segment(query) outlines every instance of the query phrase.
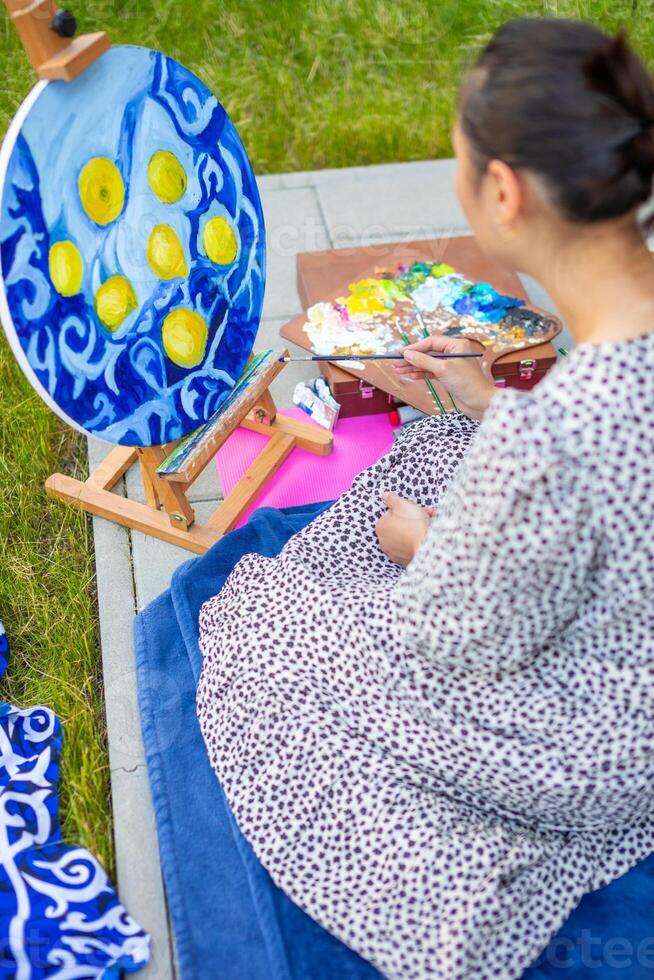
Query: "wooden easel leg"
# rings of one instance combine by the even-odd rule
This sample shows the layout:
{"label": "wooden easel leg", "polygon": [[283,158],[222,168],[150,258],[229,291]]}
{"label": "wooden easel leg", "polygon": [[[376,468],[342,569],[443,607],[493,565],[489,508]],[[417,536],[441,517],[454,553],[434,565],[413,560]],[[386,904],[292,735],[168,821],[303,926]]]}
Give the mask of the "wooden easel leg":
{"label": "wooden easel leg", "polygon": [[152,477],[150,468],[146,463],[142,452],[138,452],[138,458],[144,492],[145,500],[148,506],[156,510],[160,509],[162,502],[157,491],[156,484]]}
{"label": "wooden easel leg", "polygon": [[221,536],[231,529],[259,492],[267,480],[271,478],[295,446],[295,441],[292,436],[279,432],[275,432],[266,446],[246,471],[228,495],[205,524],[205,528],[218,531]]}
{"label": "wooden easel leg", "polygon": [[242,427],[266,435],[270,435],[271,431],[282,433],[293,437],[298,447],[319,455],[327,455],[332,451],[333,443],[333,438],[331,433],[314,425],[295,420],[283,415],[277,415],[272,425],[264,425],[250,418],[244,419],[241,423]]}
{"label": "wooden easel leg", "polygon": [[[157,469],[169,454],[170,446],[143,448],[115,447],[85,482],[55,473],[46,482],[46,493],[75,507],[182,547],[199,554],[203,553],[231,529],[265,484],[274,474],[295,446],[324,456],[332,450],[332,434],[313,425],[277,415],[274,400],[266,387],[284,366],[276,360],[256,391],[246,397],[240,414],[231,417],[228,429],[214,430],[186,471],[180,469],[163,477],[157,474]],[[187,498],[187,491],[195,478],[214,457],[217,450],[239,424],[270,437],[267,445],[203,527],[194,522],[194,512]],[[111,490],[138,459],[147,503],[139,503]],[[259,410],[253,418],[252,408]]]}
{"label": "wooden easel leg", "polygon": [[137,450],[130,447],[116,446],[89,476],[87,483],[105,490],[111,490],[137,459]]}
{"label": "wooden easel leg", "polygon": [[173,524],[166,511],[156,510],[145,504],[131,500],[121,495],[60,474],[55,474],[46,481],[46,490],[49,496],[60,500],[71,506],[186,549],[197,554],[203,554],[221,537],[220,533],[204,527],[195,525],[186,530]]}
{"label": "wooden easel leg", "polygon": [[156,473],[156,469],[166,457],[167,453],[164,447],[157,446],[148,448],[140,448],[138,452],[146,499],[149,506],[158,510],[160,503],[168,514],[172,525],[187,531],[195,519],[194,511],[187,498],[185,488],[181,485],[162,480]]}

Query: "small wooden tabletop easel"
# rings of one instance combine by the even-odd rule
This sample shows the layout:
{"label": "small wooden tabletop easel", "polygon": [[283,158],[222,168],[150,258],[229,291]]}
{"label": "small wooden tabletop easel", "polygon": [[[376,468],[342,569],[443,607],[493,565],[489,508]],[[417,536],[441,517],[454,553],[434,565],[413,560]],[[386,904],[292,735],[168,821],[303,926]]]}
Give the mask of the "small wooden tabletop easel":
{"label": "small wooden tabletop easel", "polygon": [[[252,358],[246,384],[238,382],[221,409],[200,430],[169,446],[136,447],[116,446],[84,482],[58,473],[46,480],[46,493],[70,505],[201,554],[231,528],[295,446],[323,456],[332,450],[332,434],[308,424],[277,415],[269,385],[285,366],[280,360],[284,351],[268,351]],[[42,79],[72,80],[110,48],[108,37],[103,31],[74,38],[75,20],[71,13],[57,9],[53,0],[4,0],[36,73]],[[198,525],[186,492],[223,444],[239,425],[270,436],[269,442],[204,525]],[[139,462],[146,503],[140,503],[111,491],[135,462]]]}

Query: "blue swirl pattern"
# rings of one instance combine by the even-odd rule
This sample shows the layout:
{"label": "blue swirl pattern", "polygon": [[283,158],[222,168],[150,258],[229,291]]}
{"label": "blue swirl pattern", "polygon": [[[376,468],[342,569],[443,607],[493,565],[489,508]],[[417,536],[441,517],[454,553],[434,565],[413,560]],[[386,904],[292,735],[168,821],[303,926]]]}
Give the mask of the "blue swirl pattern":
{"label": "blue swirl pattern", "polygon": [[[216,411],[243,370],[258,330],[265,282],[265,236],[261,205],[254,175],[239,136],[222,106],[197,78],[176,62],[147,48],[115,46],[73,82],[50,82],[40,92],[16,135],[6,171],[1,203],[0,263],[10,322],[3,325],[29,362],[28,376],[38,391],[61,416],[84,431],[115,443],[144,446],[171,442],[198,427]],[[106,157],[116,165],[126,190],[121,215],[106,226],[97,225],[84,210],[78,190],[78,176],[83,166],[93,157]],[[162,339],[162,323],[169,311],[182,307],[197,312],[209,327],[204,359],[193,368],[180,367],[167,356]],[[151,229],[162,222],[172,227],[182,243],[189,275],[162,281],[146,262],[146,245]],[[124,276],[134,288],[138,306],[113,333],[102,326],[93,304],[99,285],[116,275]],[[162,203],[152,192],[147,181],[148,161],[160,149],[174,153],[187,174],[187,189],[177,204]],[[84,261],[81,291],[74,296],[61,296],[51,283],[48,260],[52,243],[72,240]],[[202,250],[203,225],[212,217],[224,217],[232,227],[239,247],[234,262],[217,267]]]}
{"label": "blue swirl pattern", "polygon": [[[65,844],[61,835],[57,789],[63,736],[59,720],[50,709],[40,706],[22,709],[0,702],[0,935],[0,976],[36,980],[47,977],[108,977],[139,970],[149,961],[149,938],[120,903],[106,874],[94,856],[82,848]],[[4,629],[0,623],[4,654],[0,667],[0,677],[6,669],[8,650]]]}

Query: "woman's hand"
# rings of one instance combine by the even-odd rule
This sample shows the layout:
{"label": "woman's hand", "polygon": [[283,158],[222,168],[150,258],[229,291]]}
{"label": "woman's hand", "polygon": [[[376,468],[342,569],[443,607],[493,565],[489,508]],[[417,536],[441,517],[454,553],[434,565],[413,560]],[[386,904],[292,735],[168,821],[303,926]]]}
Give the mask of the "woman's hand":
{"label": "woman's hand", "polygon": [[385,492],[382,497],[388,509],[376,524],[375,531],[382,551],[394,562],[404,567],[408,565],[415,555],[426,534],[433,512],[431,508],[424,508],[393,493]]}
{"label": "woman's hand", "polygon": [[429,352],[448,353],[473,353],[478,351],[479,347],[464,339],[435,334],[405,348],[403,352],[405,361],[394,362],[395,370],[403,377],[414,379],[423,379],[429,376],[437,380],[454,396],[457,406],[469,417],[477,419],[481,418],[497,390],[492,382],[487,379],[482,370],[478,359],[469,358],[441,360],[429,357]]}

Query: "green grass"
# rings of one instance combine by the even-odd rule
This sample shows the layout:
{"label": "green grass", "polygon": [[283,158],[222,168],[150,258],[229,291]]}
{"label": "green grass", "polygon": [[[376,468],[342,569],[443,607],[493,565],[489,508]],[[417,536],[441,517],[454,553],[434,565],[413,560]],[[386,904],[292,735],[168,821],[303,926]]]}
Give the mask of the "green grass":
{"label": "green grass", "polygon": [[[584,17],[612,29],[625,25],[648,62],[654,63],[654,2],[508,2],[488,0],[255,0],[70,0],[83,30],[106,29],[114,43],[129,42],[155,47],[179,59],[200,76],[228,108],[259,173],[450,156],[450,133],[460,72],[495,27],[509,17],[528,13]],[[3,549],[0,567],[0,615],[8,629],[14,650],[8,675],[0,685],[0,698],[23,705],[45,703],[56,709],[64,724],[66,739],[62,779],[62,808],[65,837],[91,847],[108,867],[112,866],[107,758],[94,589],[92,546],[87,518],[45,499],[43,479],[56,468],[73,472],[84,465],[83,440],[60,424],[35,396],[18,371],[4,341],[0,345],[0,531]],[[0,16],[0,64],[4,84],[0,97],[0,130],[4,130],[35,78],[7,16]]]}

